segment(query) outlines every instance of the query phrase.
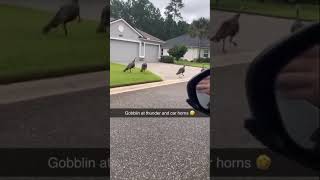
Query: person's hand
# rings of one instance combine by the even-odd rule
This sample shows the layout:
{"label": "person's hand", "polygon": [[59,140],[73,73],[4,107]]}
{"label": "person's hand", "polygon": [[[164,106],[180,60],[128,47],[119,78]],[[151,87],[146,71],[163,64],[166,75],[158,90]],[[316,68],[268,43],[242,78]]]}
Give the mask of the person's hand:
{"label": "person's hand", "polygon": [[207,77],[199,82],[200,83],[196,86],[196,90],[201,93],[206,93],[204,94],[210,95],[210,76]]}
{"label": "person's hand", "polygon": [[319,87],[320,81],[320,73],[319,69],[320,67],[319,50],[319,46],[317,46],[307,51],[300,56],[291,61],[281,72],[277,80],[277,86],[281,93],[287,97],[291,99],[302,99],[306,100],[316,106],[320,108],[320,91]]}

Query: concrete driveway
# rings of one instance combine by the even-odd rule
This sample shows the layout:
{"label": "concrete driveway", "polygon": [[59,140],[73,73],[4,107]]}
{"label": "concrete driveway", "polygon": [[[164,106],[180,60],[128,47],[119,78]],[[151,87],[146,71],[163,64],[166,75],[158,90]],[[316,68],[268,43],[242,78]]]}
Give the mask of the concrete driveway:
{"label": "concrete driveway", "polygon": [[[174,80],[178,79],[189,80],[194,76],[200,73],[201,72],[201,68],[195,67],[186,66],[184,76],[183,75],[180,79],[178,75],[176,75],[176,74],[180,67],[181,69],[182,65],[178,65],[165,63],[160,63],[148,63],[148,70],[156,74],[161,77],[164,81],[167,80]],[[136,67],[138,67],[140,68],[142,63],[136,63]]]}

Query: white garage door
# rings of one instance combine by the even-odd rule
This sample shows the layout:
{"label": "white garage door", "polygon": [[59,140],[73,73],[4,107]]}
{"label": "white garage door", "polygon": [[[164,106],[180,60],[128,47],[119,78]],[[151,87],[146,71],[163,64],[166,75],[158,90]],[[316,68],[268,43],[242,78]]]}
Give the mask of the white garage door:
{"label": "white garage door", "polygon": [[132,61],[134,58],[138,58],[139,56],[139,43],[131,42],[116,40],[110,40],[110,60],[113,62],[127,63]]}
{"label": "white garage door", "polygon": [[158,62],[159,60],[159,47],[158,45],[154,45],[146,44],[145,55],[145,61],[150,62]]}

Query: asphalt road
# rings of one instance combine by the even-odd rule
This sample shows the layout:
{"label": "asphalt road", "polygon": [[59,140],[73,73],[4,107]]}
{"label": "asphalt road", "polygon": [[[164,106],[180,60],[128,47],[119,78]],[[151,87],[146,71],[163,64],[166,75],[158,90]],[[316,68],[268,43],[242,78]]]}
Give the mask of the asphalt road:
{"label": "asphalt road", "polygon": [[246,147],[261,147],[259,143],[244,129],[244,121],[251,116],[250,115],[247,102],[244,81],[245,83],[246,71],[249,64],[241,64],[237,65],[234,65],[216,68],[214,70],[214,74],[213,79],[214,87],[213,91],[214,95],[213,107],[213,115],[211,118],[211,147],[245,148]]}
{"label": "asphalt road", "polygon": [[47,148],[51,147],[60,148],[75,148],[106,147],[108,139],[108,135],[107,130],[109,126],[109,122],[107,118],[108,100],[106,86],[101,88],[93,89],[53,96],[5,105],[0,105],[0,148],[11,148],[15,147],[34,148]]}
{"label": "asphalt road", "polygon": [[[135,118],[111,118],[111,140],[111,178],[118,179],[206,179],[209,174],[209,118],[147,118],[143,119]],[[127,93],[112,95],[110,101],[110,108],[191,108],[185,101],[187,97],[186,90],[186,82],[177,84],[142,90]]]}
{"label": "asphalt road", "polygon": [[[110,123],[107,112],[109,105],[109,99],[107,93],[106,87],[99,87],[101,88],[90,89],[59,95],[51,96],[8,104],[0,105],[0,148],[104,148],[109,147],[109,127]],[[53,178],[35,177],[16,177],[6,178],[0,177],[0,179],[52,179],[71,180],[90,179],[94,180],[107,179],[104,177],[88,177],[84,178],[68,177],[57,177]]]}
{"label": "asphalt road", "polygon": [[186,101],[187,97],[186,84],[188,83],[181,83],[177,84],[142,90],[114,95],[111,96],[110,101],[110,107],[113,108],[190,108]]}

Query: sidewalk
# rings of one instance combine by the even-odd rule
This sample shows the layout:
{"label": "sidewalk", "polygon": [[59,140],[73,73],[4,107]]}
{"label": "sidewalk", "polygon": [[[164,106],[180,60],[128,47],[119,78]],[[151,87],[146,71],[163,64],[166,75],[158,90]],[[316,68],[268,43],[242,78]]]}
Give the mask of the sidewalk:
{"label": "sidewalk", "polygon": [[56,78],[39,80],[35,81],[29,81],[18,83],[6,85],[0,85],[0,104],[6,104],[38,98],[55,95],[67,93],[80,91],[88,89],[92,89],[100,87],[105,87],[107,92],[107,88],[109,76],[109,72],[105,71],[101,71],[103,72],[98,72],[82,74],[75,75]]}
{"label": "sidewalk", "polygon": [[186,82],[190,81],[189,80],[188,78],[184,78],[182,79],[170,80],[166,80],[164,81],[151,83],[141,84],[136,85],[128,86],[113,88],[110,89],[110,95],[114,95],[122,93],[130,92],[135,91],[152,88],[169,85]]}

